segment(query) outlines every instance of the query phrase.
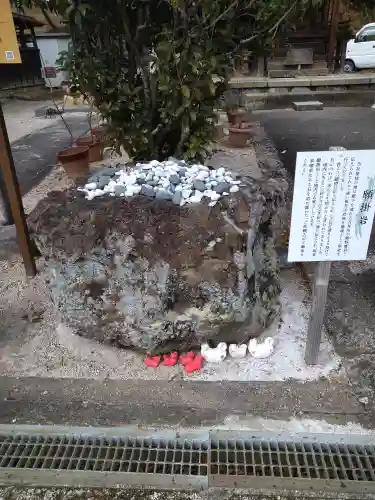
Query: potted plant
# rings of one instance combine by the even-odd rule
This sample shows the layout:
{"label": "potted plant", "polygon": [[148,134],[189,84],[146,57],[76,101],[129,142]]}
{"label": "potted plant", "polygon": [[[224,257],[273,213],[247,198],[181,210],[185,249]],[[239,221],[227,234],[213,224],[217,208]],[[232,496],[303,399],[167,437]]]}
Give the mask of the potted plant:
{"label": "potted plant", "polygon": [[240,122],[242,123],[232,125],[229,129],[229,141],[231,146],[238,148],[245,148],[252,134],[252,126],[251,122]]}
{"label": "potted plant", "polygon": [[103,131],[99,127],[95,128],[92,127],[93,108],[92,99],[91,101],[88,99],[91,104],[90,110],[88,116],[88,122],[90,130],[90,135],[80,137],[75,141],[77,146],[82,147],[88,148],[89,162],[94,162],[103,160],[103,139],[104,135]]}
{"label": "potted plant", "polygon": [[99,161],[103,159],[103,151],[102,142],[96,139],[96,137],[92,134],[80,137],[75,141],[77,146],[82,147],[86,147],[88,150],[88,158],[90,163],[93,162]]}
{"label": "potted plant", "polygon": [[248,118],[246,110],[238,107],[227,112],[228,121],[230,125],[235,125],[233,126],[239,125],[243,122],[248,120]]}
{"label": "potted plant", "polygon": [[230,125],[235,125],[239,124],[247,119],[247,114],[245,109],[240,106],[240,97],[238,93],[232,90],[230,90],[224,93],[224,106],[227,116],[228,121]]}
{"label": "potted plant", "polygon": [[90,172],[89,167],[89,148],[82,146],[73,146],[61,151],[57,154],[57,158],[58,162],[62,165],[68,177],[75,181],[77,184],[86,182]]}

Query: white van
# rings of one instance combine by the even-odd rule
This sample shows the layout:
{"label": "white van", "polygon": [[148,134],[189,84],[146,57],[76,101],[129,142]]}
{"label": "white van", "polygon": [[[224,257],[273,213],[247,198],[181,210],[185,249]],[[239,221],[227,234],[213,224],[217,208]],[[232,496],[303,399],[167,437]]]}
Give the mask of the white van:
{"label": "white van", "polygon": [[59,52],[68,50],[71,37],[71,35],[66,33],[38,33],[36,36],[37,43],[40,53],[42,78],[44,78],[46,87],[59,88],[64,83],[69,80],[69,75],[58,67],[57,61],[59,57]]}
{"label": "white van", "polygon": [[361,28],[354,39],[348,41],[346,51],[344,66],[344,72],[352,72],[358,69],[371,68],[375,68],[375,23],[370,23]]}

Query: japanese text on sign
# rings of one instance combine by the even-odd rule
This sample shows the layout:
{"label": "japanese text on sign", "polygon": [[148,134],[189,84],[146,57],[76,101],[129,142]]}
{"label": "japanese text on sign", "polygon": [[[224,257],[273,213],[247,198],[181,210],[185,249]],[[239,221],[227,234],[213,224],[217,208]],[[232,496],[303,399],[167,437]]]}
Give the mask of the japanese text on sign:
{"label": "japanese text on sign", "polygon": [[299,153],[297,154],[288,260],[292,262],[311,261],[357,260],[366,259],[369,240],[371,232],[375,208],[375,149],[364,151],[332,151]]}

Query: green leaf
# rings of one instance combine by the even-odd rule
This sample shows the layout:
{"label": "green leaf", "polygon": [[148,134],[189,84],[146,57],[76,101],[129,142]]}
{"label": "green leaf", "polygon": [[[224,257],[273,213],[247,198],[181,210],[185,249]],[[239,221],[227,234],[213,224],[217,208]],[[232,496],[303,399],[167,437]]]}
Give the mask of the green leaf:
{"label": "green leaf", "polygon": [[183,98],[189,99],[190,97],[190,92],[189,88],[185,85],[183,85],[181,91],[182,89],[182,95],[185,97]]}
{"label": "green leaf", "polygon": [[160,53],[169,54],[172,52],[173,47],[171,43],[165,40],[160,42],[159,42],[156,49],[156,52]]}
{"label": "green leaf", "polygon": [[195,111],[191,111],[190,114],[190,118],[192,122],[196,121],[197,117],[197,113]]}

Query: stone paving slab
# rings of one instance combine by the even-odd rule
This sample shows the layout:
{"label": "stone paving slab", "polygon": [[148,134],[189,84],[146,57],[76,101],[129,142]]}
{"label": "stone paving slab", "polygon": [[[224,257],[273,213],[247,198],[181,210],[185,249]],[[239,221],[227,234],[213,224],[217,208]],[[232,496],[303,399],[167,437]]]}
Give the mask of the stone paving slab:
{"label": "stone paving slab", "polygon": [[264,418],[287,419],[293,416],[326,420],[338,424],[368,420],[368,427],[373,423],[346,383],[335,379],[301,383],[293,381],[285,382],[204,382],[173,380],[95,380],[51,379],[35,377],[20,378],[10,377],[0,377],[0,423],[35,424],[96,425],[115,426],[135,423],[140,426],[198,426],[223,425],[234,419],[248,419],[251,427],[250,416],[260,416]]}
{"label": "stone paving slab", "polygon": [[292,104],[294,109],[297,111],[305,111],[318,110],[322,110],[324,106],[322,102],[320,101],[304,101],[298,102],[300,101],[294,101]]}

